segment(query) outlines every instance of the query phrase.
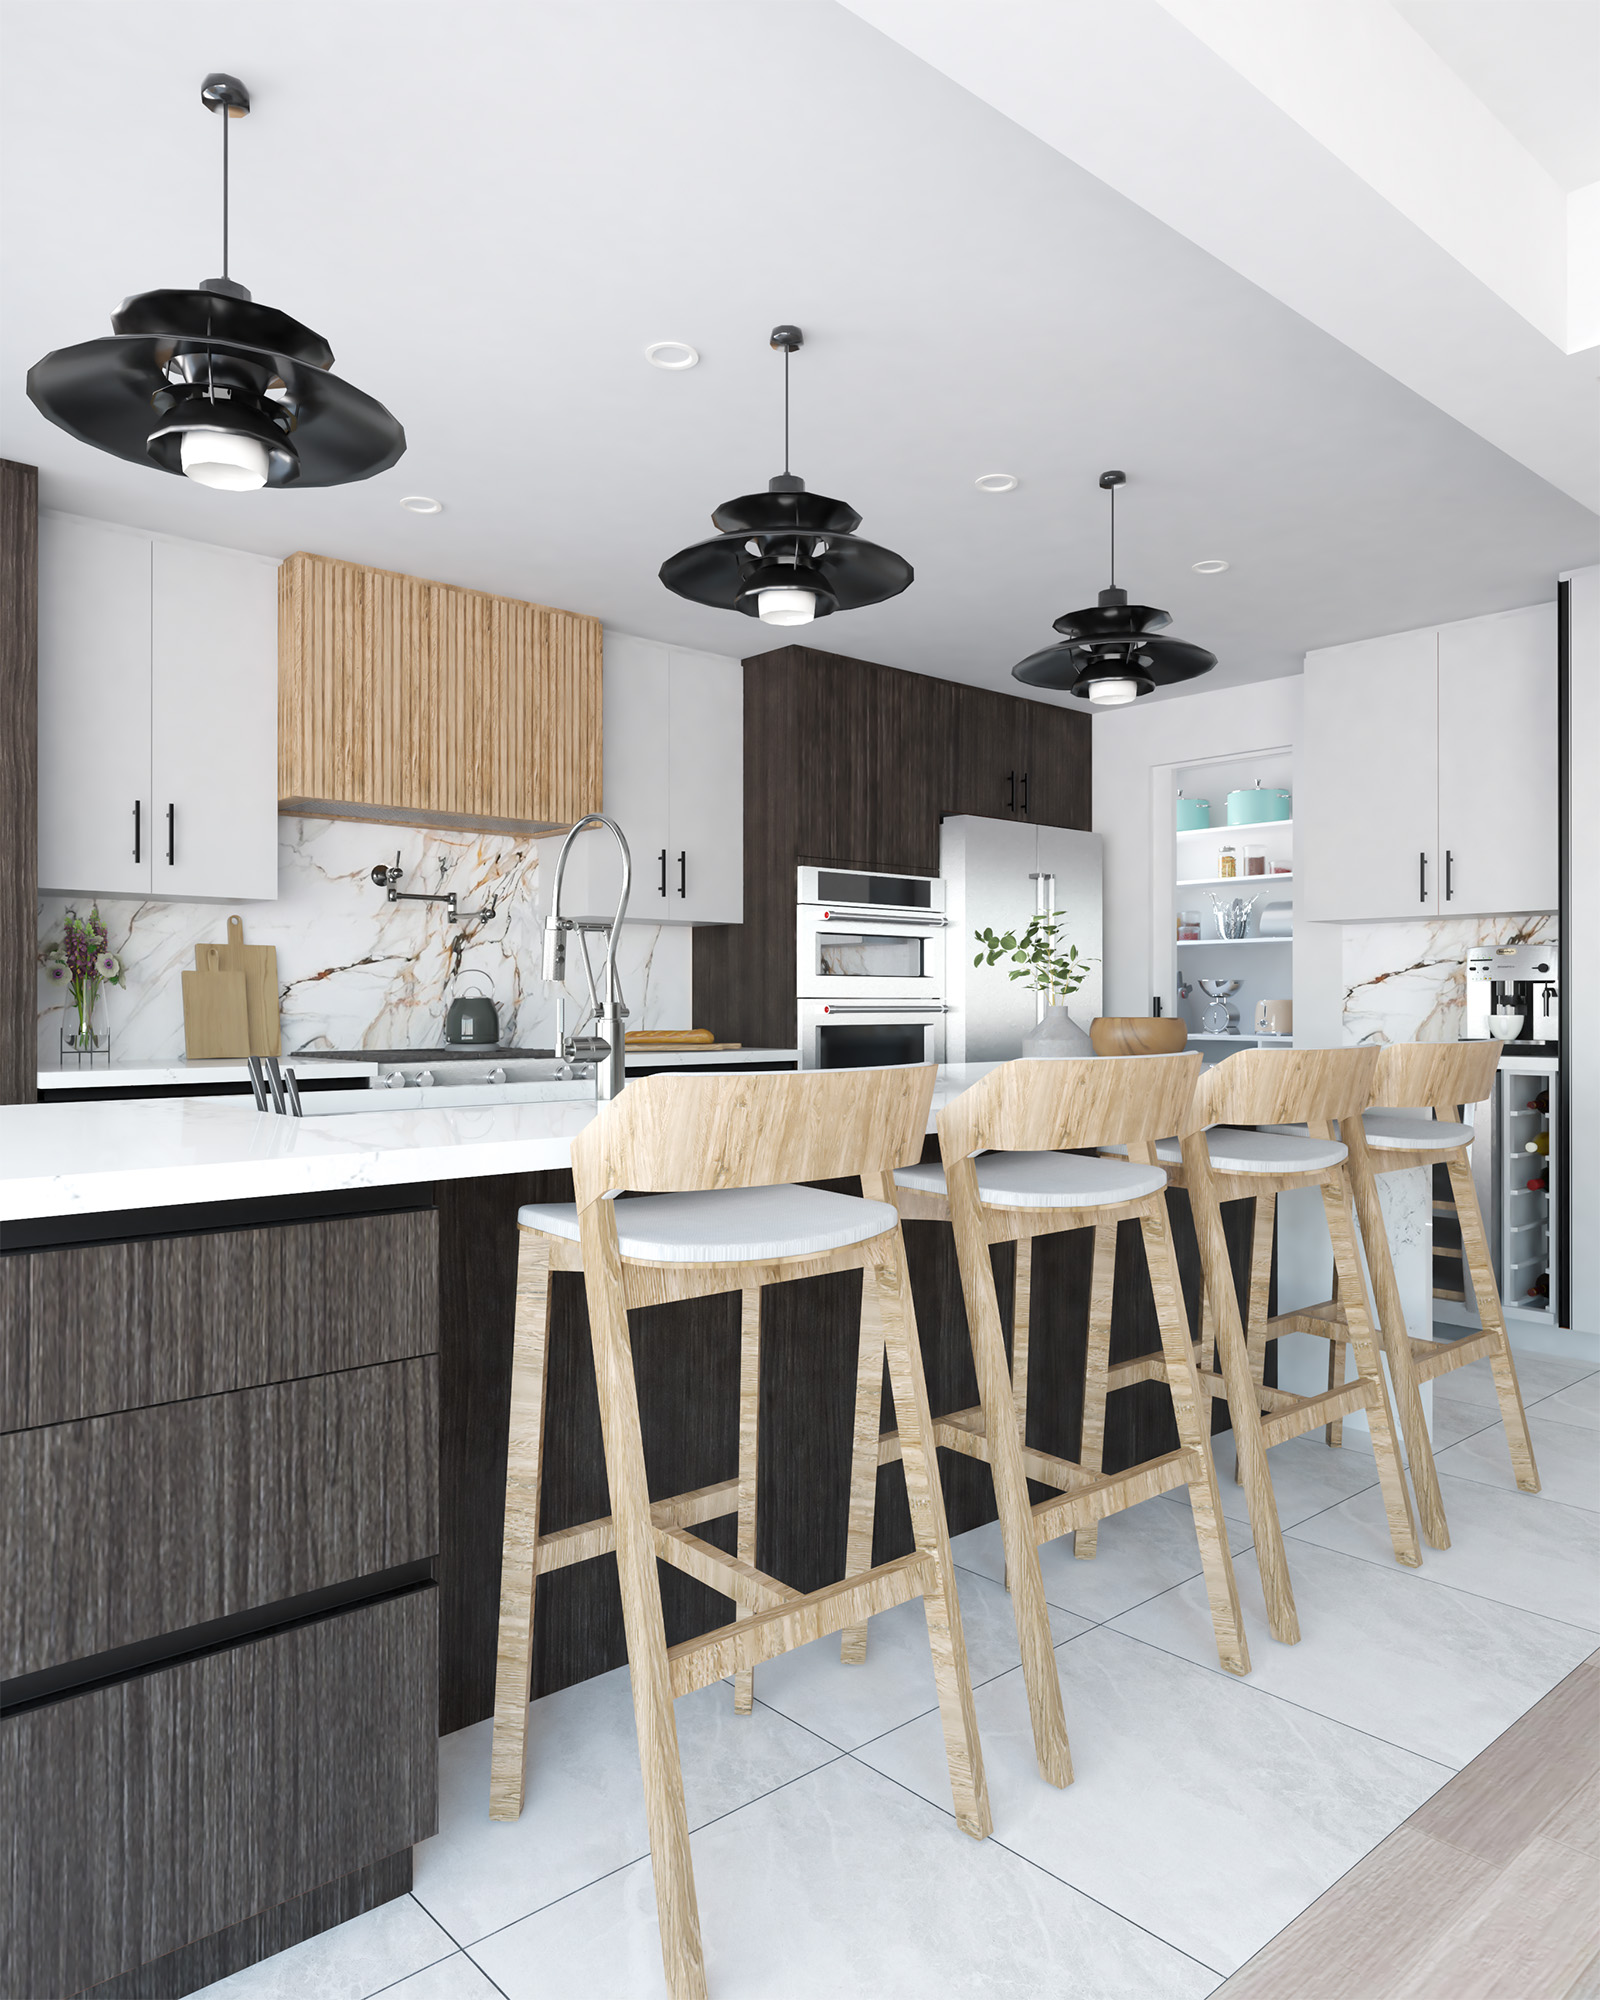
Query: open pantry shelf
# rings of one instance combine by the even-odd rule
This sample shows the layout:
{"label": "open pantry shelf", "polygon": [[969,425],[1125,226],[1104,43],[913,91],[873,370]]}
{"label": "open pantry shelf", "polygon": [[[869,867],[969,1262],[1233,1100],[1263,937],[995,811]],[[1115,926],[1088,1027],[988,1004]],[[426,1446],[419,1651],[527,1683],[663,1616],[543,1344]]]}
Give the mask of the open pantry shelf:
{"label": "open pantry shelf", "polygon": [[1242,873],[1232,877],[1219,877],[1180,879],[1175,884],[1176,889],[1233,887],[1238,888],[1251,884],[1261,885],[1293,882],[1293,871],[1269,872],[1262,874],[1250,875]]}
{"label": "open pantry shelf", "polygon": [[1191,949],[1223,947],[1231,949],[1240,946],[1283,946],[1292,944],[1293,939],[1292,935],[1279,938],[1264,938],[1177,940],[1177,949]]}
{"label": "open pantry shelf", "polygon": [[1293,823],[1291,819],[1250,822],[1236,825],[1222,824],[1198,828],[1176,830],[1175,837],[1179,842],[1194,841],[1221,836],[1237,839],[1292,829]]}

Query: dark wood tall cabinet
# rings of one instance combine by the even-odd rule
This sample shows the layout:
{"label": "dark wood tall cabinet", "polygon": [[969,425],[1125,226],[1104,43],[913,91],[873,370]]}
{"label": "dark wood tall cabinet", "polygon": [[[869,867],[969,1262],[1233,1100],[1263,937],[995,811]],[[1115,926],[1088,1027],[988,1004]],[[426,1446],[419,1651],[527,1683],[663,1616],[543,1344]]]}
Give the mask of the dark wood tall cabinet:
{"label": "dark wood tall cabinet", "polygon": [[749,1046],[790,1046],[796,1033],[794,990],[795,869],[803,863],[936,875],[939,867],[939,823],[948,814],[975,814],[1084,829],[1090,825],[1090,718],[1057,706],[792,645],[745,661],[745,920],[742,925],[697,928],[694,935],[694,1023]]}

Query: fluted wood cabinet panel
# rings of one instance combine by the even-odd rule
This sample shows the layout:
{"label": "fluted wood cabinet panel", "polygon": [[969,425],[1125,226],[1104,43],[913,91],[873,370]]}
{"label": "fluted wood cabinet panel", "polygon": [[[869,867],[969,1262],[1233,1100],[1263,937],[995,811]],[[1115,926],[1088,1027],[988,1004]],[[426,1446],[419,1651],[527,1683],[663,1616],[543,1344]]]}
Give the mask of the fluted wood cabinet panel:
{"label": "fluted wood cabinet panel", "polygon": [[438,1360],[428,1357],[19,1432],[0,1438],[0,1576],[0,1679],[19,1677],[419,1561],[437,1553]]}
{"label": "fluted wood cabinet panel", "polygon": [[0,1782],[8,1896],[0,1937],[0,1994],[37,1997],[71,1995],[348,1875],[432,1834],[437,1818],[434,1718],[436,1591],[425,1588],[17,1714],[0,1723]]}
{"label": "fluted wood cabinet panel", "polygon": [[0,1259],[0,1430],[50,1424],[430,1353],[438,1344],[437,1217],[429,1210],[11,1254]]}
{"label": "fluted wood cabinet panel", "polygon": [[406,823],[523,831],[565,826],[602,804],[601,626],[594,618],[301,552],[280,568],[280,807]]}

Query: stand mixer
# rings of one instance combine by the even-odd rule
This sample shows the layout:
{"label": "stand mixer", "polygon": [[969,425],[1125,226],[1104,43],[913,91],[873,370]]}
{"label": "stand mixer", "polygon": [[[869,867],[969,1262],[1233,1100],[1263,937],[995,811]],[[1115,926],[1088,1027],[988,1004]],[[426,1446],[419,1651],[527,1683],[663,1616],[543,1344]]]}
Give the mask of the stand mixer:
{"label": "stand mixer", "polygon": [[1232,979],[1200,977],[1196,982],[1210,1003],[1205,1013],[1203,1025],[1206,1032],[1234,1034],[1239,1032],[1240,1015],[1228,997],[1239,989],[1243,981],[1236,978]]}

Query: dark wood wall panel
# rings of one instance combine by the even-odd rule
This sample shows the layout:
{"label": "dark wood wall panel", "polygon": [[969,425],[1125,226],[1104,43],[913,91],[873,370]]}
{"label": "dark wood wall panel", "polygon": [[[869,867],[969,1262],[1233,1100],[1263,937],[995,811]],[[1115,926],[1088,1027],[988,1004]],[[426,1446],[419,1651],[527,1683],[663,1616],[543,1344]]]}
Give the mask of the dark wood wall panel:
{"label": "dark wood wall panel", "polygon": [[13,1678],[420,1560],[436,1554],[437,1359],[428,1357],[11,1434],[0,1440],[0,1571],[9,1580],[0,1605],[0,1678]]}
{"label": "dark wood wall panel", "polygon": [[[437,1347],[437,1218],[430,1210],[8,1255],[0,1260],[0,1428],[50,1424],[432,1352]],[[19,1376],[27,1383],[24,1396],[6,1392]]]}
{"label": "dark wood wall panel", "polygon": [[33,467],[0,459],[0,858],[0,1104],[35,1102],[37,1075],[37,470]]}
{"label": "dark wood wall panel", "polygon": [[368,1868],[436,1831],[436,1764],[429,1697],[435,1665],[436,1592],[426,1588],[18,1714],[0,1724],[0,1795],[6,1799],[9,1905],[0,1933],[0,1993],[19,1996],[70,1995]]}
{"label": "dark wood wall panel", "polygon": [[1044,703],[791,645],[745,661],[744,738],[745,743],[744,922],[739,926],[696,927],[693,945],[695,1023],[748,1046],[791,1046],[796,1030],[794,996],[795,867],[806,862],[934,875],[938,873],[940,818],[957,812],[1021,818],[1070,827],[1089,826],[1091,725],[1087,716]]}

